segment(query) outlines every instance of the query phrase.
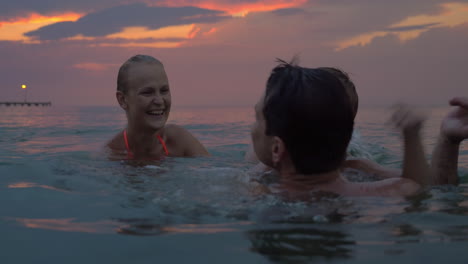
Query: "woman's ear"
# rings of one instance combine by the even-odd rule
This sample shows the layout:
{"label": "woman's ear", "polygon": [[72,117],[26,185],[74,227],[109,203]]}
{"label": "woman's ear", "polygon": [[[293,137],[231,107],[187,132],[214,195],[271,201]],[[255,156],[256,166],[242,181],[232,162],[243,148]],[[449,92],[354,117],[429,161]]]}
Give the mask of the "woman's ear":
{"label": "woman's ear", "polygon": [[124,93],[120,91],[117,91],[116,93],[116,97],[118,102],[122,109],[126,110],[128,109],[127,98],[126,98]]}
{"label": "woman's ear", "polygon": [[273,137],[272,148],[272,160],[275,165],[279,163],[284,157],[285,152],[286,150],[284,142],[280,137],[276,136]]}

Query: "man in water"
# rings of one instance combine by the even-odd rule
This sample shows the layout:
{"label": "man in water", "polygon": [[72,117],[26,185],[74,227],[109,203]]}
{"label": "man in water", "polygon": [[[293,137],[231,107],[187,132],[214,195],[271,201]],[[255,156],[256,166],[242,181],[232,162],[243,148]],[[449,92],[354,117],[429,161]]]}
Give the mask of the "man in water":
{"label": "man in water", "polygon": [[327,191],[350,196],[402,196],[414,194],[419,191],[421,185],[406,174],[429,175],[430,171],[426,163],[420,142],[419,132],[422,120],[413,117],[404,109],[397,112],[394,116],[394,122],[402,129],[405,139],[405,161],[403,167],[403,177],[395,177],[375,182],[357,183],[347,181],[341,174],[340,169],[346,157],[346,150],[353,130],[354,118],[353,108],[346,90],[342,83],[335,75],[324,69],[310,69],[283,62],[274,68],[268,80],[265,93],[255,107],[256,113],[256,121],[252,129],[252,139],[255,152],[260,161],[276,170],[279,174],[278,190],[291,194],[316,190]]}
{"label": "man in water", "polygon": [[[399,170],[384,167],[368,159],[354,158],[348,155],[341,167],[342,170],[353,169],[357,170],[375,178],[383,179],[404,176],[424,185],[432,178],[427,176],[430,172],[428,165],[424,158],[424,151],[419,138],[419,133],[407,133],[405,134],[413,138],[412,143],[404,150],[409,152],[404,156],[413,159],[403,163],[406,164],[403,172]],[[356,116],[358,109],[358,96],[354,84],[346,73],[336,68],[328,67],[321,67],[317,69],[328,71],[341,81],[341,83],[344,87],[348,96],[352,109],[353,121]],[[410,122],[417,122],[422,123],[422,116],[417,115],[407,107],[401,106],[394,114],[391,121],[401,129]],[[259,162],[252,147],[246,154],[246,161]],[[252,171],[260,172],[268,170],[268,168],[260,162]],[[419,173],[411,173],[415,171]]]}

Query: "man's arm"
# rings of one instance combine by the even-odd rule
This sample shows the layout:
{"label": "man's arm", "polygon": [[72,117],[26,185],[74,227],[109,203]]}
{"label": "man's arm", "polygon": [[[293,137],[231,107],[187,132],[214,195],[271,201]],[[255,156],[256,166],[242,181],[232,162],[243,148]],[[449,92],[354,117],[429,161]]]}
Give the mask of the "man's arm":
{"label": "man's arm", "polygon": [[433,182],[435,184],[458,184],[458,175],[457,171],[459,147],[461,142],[468,137],[468,97],[460,97],[454,98],[448,102],[454,107],[442,121],[441,125],[440,134],[435,147],[433,151],[431,165],[434,173]]}
{"label": "man's arm", "polygon": [[346,159],[342,166],[343,169],[349,169],[347,168],[353,169],[364,172],[373,176],[379,179],[385,179],[392,178],[401,177],[401,169],[388,168],[381,165],[373,161],[359,158]]}
{"label": "man's arm", "polygon": [[352,191],[361,196],[409,196],[417,194],[421,190],[421,186],[417,183],[412,180],[403,178],[391,178],[372,182],[365,182],[355,183]]}
{"label": "man's arm", "polygon": [[410,179],[423,186],[431,184],[433,178],[431,169],[426,159],[421,137],[420,132],[424,119],[422,115],[417,113],[406,106],[400,105],[392,116],[391,121],[394,125],[402,131],[404,146],[404,152],[402,174],[402,178]]}

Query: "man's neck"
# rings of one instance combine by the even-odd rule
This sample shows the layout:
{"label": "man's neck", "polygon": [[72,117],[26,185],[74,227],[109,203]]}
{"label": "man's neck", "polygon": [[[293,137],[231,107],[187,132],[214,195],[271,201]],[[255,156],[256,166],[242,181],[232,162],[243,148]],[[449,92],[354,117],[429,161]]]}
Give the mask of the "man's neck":
{"label": "man's neck", "polygon": [[311,191],[316,190],[333,191],[335,185],[342,179],[339,170],[335,170],[327,173],[307,174],[296,173],[289,171],[284,171],[280,172],[280,181],[279,183],[281,187],[289,191]]}

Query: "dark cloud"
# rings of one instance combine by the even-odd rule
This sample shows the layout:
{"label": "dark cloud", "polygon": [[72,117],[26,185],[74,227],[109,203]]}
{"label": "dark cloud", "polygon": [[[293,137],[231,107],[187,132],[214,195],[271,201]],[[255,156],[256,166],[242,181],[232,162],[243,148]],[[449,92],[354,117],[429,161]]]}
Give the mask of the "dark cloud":
{"label": "dark cloud", "polygon": [[93,10],[98,10],[126,3],[126,0],[101,0],[97,1],[93,0],[82,0],[78,1],[74,0],[16,0],[12,1],[2,1],[0,12],[0,19],[10,19],[18,16],[25,15],[32,12],[41,14],[45,14],[61,12],[89,12]]}
{"label": "dark cloud", "polygon": [[358,86],[358,91],[364,104],[379,104],[388,105],[399,101],[411,103],[428,104],[445,104],[451,97],[466,95],[466,61],[468,61],[468,53],[464,51],[468,45],[468,23],[452,28],[434,28],[424,33],[419,37],[402,44],[398,37],[391,35],[375,39],[371,44],[363,47],[356,46],[336,53],[333,59],[327,58],[329,65],[338,65],[353,73]]}
{"label": "dark cloud", "polygon": [[133,4],[131,5],[119,6],[86,15],[75,22],[61,22],[46,26],[26,34],[27,36],[36,38],[40,40],[54,40],[81,35],[92,37],[97,37],[120,32],[124,27],[141,26],[147,27],[150,29],[156,29],[168,26],[182,25],[196,23],[212,23],[229,18],[223,12],[193,7],[150,7],[143,4]]}
{"label": "dark cloud", "polygon": [[[151,1],[145,0],[70,0],[2,0],[0,7],[0,20],[15,18],[15,17],[25,15],[32,12],[42,14],[47,14],[61,12],[83,12],[85,13],[94,12],[105,9],[118,6],[139,3],[146,3],[150,2],[153,4],[159,4],[163,5],[172,1],[170,0],[153,0]],[[215,3],[223,6],[236,5],[244,3],[264,3],[264,0],[217,0]],[[202,3],[207,1],[202,0],[190,0],[182,2],[186,6],[197,6]]]}
{"label": "dark cloud", "polygon": [[458,2],[461,3],[468,3],[468,0],[413,0],[409,1],[405,0],[358,0],[354,1],[344,0],[336,0],[332,1],[326,0],[309,0],[310,8],[314,9],[325,8],[328,13],[329,24],[321,25],[321,29],[333,31],[336,34],[347,34],[351,37],[360,34],[368,32],[379,31],[386,28],[390,25],[401,21],[411,16],[422,15],[437,15],[445,11],[442,4]]}
{"label": "dark cloud", "polygon": [[429,28],[433,26],[439,25],[441,23],[428,23],[430,24],[415,25],[411,26],[407,26],[395,27],[387,28],[386,31],[393,32],[402,32],[407,31],[420,30]]}
{"label": "dark cloud", "polygon": [[[357,0],[353,1],[345,0],[309,0],[307,4],[299,7],[306,12],[282,16],[271,12],[261,12],[249,14],[245,19],[249,25],[249,29],[242,32],[249,41],[267,44],[273,41],[282,43],[287,46],[300,46],[300,42],[307,43],[309,49],[311,44],[316,45],[339,43],[345,40],[364,34],[386,30],[396,32],[406,30],[403,27],[399,28],[390,26],[405,20],[409,17],[421,15],[436,16],[446,11],[441,4],[450,2],[445,0],[414,0],[410,1],[396,0],[391,1],[385,0]],[[288,28],[292,30],[281,30],[282,40],[270,34],[269,25],[273,24],[278,28]],[[239,36],[234,36],[231,41],[239,42]],[[286,9],[286,11],[277,11],[281,14],[291,12]],[[430,28],[430,25],[416,25],[418,26]],[[291,43],[290,39],[298,39],[298,41]],[[256,34],[250,34],[253,30]],[[224,37],[229,39],[230,35]]]}
{"label": "dark cloud", "polygon": [[134,43],[142,44],[142,46],[146,44],[165,42],[182,42],[188,40],[185,38],[139,38],[138,40],[132,39],[114,38],[110,39],[106,38],[98,38],[90,40],[86,39],[75,40],[63,41],[68,44],[72,43],[75,45],[81,45],[89,47],[94,47],[106,45],[119,46],[125,46],[125,44]]}

